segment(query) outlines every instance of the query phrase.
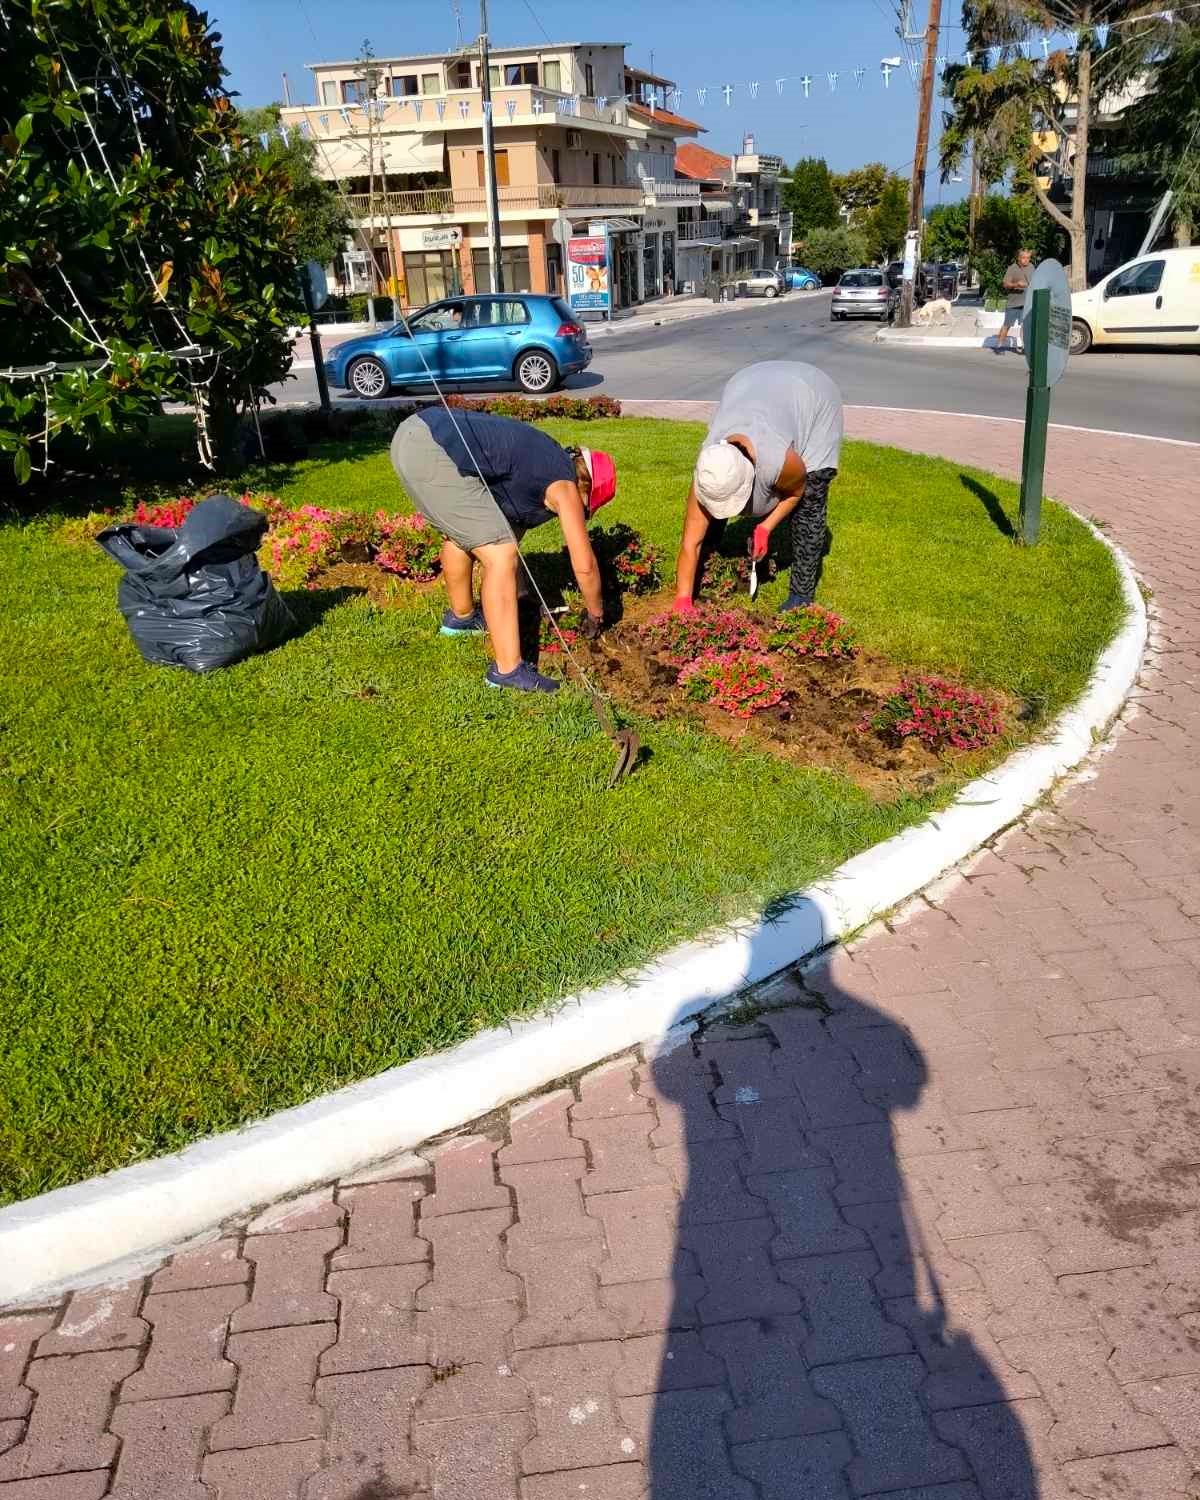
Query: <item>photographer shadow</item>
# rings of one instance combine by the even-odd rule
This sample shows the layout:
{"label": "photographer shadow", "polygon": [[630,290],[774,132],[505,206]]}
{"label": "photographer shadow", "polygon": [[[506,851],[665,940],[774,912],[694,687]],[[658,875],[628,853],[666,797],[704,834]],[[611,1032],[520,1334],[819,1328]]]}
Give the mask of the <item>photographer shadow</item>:
{"label": "photographer shadow", "polygon": [[790,1004],[763,1012],[746,1026],[718,1025],[648,1062],[640,1088],[655,1101],[660,1125],[652,1140],[680,1191],[669,1313],[656,1329],[662,1352],[654,1389],[624,1404],[628,1421],[645,1441],[646,1500],[843,1500],[884,1493],[943,1500],[1036,1500],[1041,1492],[1015,1398],[1038,1393],[968,1332],[986,1340],[978,1274],[939,1234],[947,1206],[921,1178],[929,1158],[973,1144],[931,1093],[926,1063],[908,1031],[880,1010],[822,978],[819,997],[788,976],[771,984]]}

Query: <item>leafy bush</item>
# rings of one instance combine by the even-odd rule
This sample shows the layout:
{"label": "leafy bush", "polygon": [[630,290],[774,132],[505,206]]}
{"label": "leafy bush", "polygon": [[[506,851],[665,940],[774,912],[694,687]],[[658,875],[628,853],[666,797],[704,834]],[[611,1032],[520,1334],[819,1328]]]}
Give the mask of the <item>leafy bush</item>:
{"label": "leafy bush", "polygon": [[446,398],[448,406],[455,409],[500,415],[523,421],[530,422],[556,417],[582,421],[616,417],[621,413],[620,401],[608,396],[578,397],[561,394],[538,400],[514,394],[488,398],[476,398],[453,394]]}
{"label": "leafy bush", "polygon": [[833,228],[815,228],[808,233],[797,249],[797,253],[804,264],[822,277],[825,284],[832,284],[844,270],[866,264],[869,253],[867,239],[861,231],[840,226]]}
{"label": "leafy bush", "polygon": [[982,748],[1004,732],[996,703],[975,692],[936,676],[922,676],[902,680],[898,690],[877,713],[864,721],[863,730],[873,730],[894,743],[901,743],[909,737],[915,738],[932,750],[973,750]]}
{"label": "leafy bush", "polygon": [[753,618],[742,610],[716,610],[700,605],[692,615],[681,615],[670,611],[652,618],[642,626],[639,633],[647,648],[674,665],[682,666],[702,656],[735,652],[762,652],[763,643]]}
{"label": "leafy bush", "polygon": [[852,658],[857,650],[855,633],[840,616],[815,603],[780,615],[766,642],[770,649],[798,657],[804,656],[822,659]]}
{"label": "leafy bush", "polygon": [[640,533],[624,523],[619,523],[609,528],[597,527],[591,533],[592,544],[602,576],[603,587],[606,594],[629,593],[639,595],[654,592],[662,585],[661,552],[646,542]]}
{"label": "leafy bush", "polygon": [[985,305],[990,306],[995,300],[1001,307],[1005,298],[1003,283],[1007,263],[995,250],[986,250],[977,254],[974,263]]}
{"label": "leafy bush", "polygon": [[683,666],[677,679],[689,699],[708,703],[737,717],[746,719],[783,701],[785,692],[783,680],[775,661],[769,654],[747,650],[718,653],[706,651],[697,659]]}
{"label": "leafy bush", "polygon": [[442,538],[421,515],[393,515],[380,510],[374,517],[373,543],[376,549],[374,559],[377,566],[399,577],[414,581],[431,581],[440,574]]}

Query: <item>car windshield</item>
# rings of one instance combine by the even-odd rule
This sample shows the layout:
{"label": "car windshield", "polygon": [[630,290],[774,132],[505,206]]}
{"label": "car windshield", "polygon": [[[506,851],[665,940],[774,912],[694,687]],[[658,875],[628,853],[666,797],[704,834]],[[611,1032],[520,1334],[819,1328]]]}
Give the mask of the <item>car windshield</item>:
{"label": "car windshield", "polygon": [[855,271],[844,274],[839,284],[844,287],[859,288],[880,287],[883,283],[882,274],[878,272],[864,271]]}

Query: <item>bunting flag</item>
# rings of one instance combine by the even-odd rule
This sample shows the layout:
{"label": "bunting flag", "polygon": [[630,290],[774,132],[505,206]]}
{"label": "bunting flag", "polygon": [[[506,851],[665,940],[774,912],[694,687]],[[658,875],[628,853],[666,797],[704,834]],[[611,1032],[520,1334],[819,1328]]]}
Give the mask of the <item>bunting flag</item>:
{"label": "bunting flag", "polygon": [[305,118],[299,124],[298,128],[302,137],[306,139],[310,138],[313,134],[311,126],[307,118]]}
{"label": "bunting flag", "polygon": [[836,93],[839,74],[835,71],[827,74],[827,77],[831,93]]}
{"label": "bunting flag", "polygon": [[229,163],[231,159],[231,154],[229,144],[222,144],[220,150],[225,162]]}
{"label": "bunting flag", "polygon": [[800,80],[806,100],[809,96],[812,83],[812,77],[806,74],[802,76]]}
{"label": "bunting flag", "polygon": [[438,99],[435,103],[435,108],[439,121],[444,119],[446,105],[444,100]]}
{"label": "bunting flag", "polygon": [[339,112],[341,118],[344,126],[348,129],[352,128],[350,116],[350,110],[346,107],[342,107]]}
{"label": "bunting flag", "polygon": [[506,101],[506,112],[509,120],[511,121],[515,114],[517,106],[517,101],[511,98]]}
{"label": "bunting flag", "polygon": [[413,101],[412,105],[415,118],[419,121],[422,117],[423,111],[423,101],[418,99]]}
{"label": "bunting flag", "polygon": [[491,99],[482,100],[482,107],[483,117],[489,121],[492,117],[493,104]]}
{"label": "bunting flag", "polygon": [[943,55],[938,55],[935,60],[936,69],[940,73],[945,71],[948,61],[947,57]]}
{"label": "bunting flag", "polygon": [[535,116],[540,115],[544,112],[545,106],[544,101],[541,95],[535,94],[532,101],[532,111]]}
{"label": "bunting flag", "polygon": [[278,132],[282,141],[286,145],[289,141],[288,129],[285,123],[280,121],[278,128]]}
{"label": "bunting flag", "polygon": [[1050,51],[1050,44],[1049,39],[1046,35],[1042,35],[1041,42],[1044,59],[1048,59]]}
{"label": "bunting flag", "polygon": [[259,135],[260,143],[264,151],[268,150],[270,145],[270,137],[268,133],[264,132]]}
{"label": "bunting flag", "polygon": [[328,131],[329,127],[330,116],[326,113],[318,114],[318,121],[323,131]]}
{"label": "bunting flag", "polygon": [[1104,48],[1107,42],[1109,28],[1107,24],[1102,23],[1095,26],[1094,31],[1095,40],[1100,48]]}
{"label": "bunting flag", "polygon": [[885,61],[881,63],[881,69],[885,88],[890,88],[890,78],[893,68],[889,62]]}
{"label": "bunting flag", "polygon": [[595,100],[598,111],[603,111],[606,107],[608,101],[608,97],[604,95],[599,95]]}
{"label": "bunting flag", "polygon": [[750,82],[748,85],[749,92],[752,99],[758,99],[759,82],[756,80]]}
{"label": "bunting flag", "polygon": [[784,90],[785,78],[776,78],[776,84],[778,95],[782,95]]}
{"label": "bunting flag", "polygon": [[722,87],[721,91],[725,99],[727,107],[731,106],[734,89],[732,85],[727,83]]}
{"label": "bunting flag", "polygon": [[696,89],[698,102],[702,106],[706,105],[707,87],[700,87]]}
{"label": "bunting flag", "polygon": [[575,116],[579,116],[580,112],[580,108],[581,96],[576,95],[571,98],[571,113]]}
{"label": "bunting flag", "polygon": [[468,100],[463,99],[459,101],[459,109],[460,117],[465,118],[469,115],[470,109],[470,105]]}
{"label": "bunting flag", "polygon": [[854,69],[854,76],[857,84],[861,89],[866,72],[865,68],[858,67]]}

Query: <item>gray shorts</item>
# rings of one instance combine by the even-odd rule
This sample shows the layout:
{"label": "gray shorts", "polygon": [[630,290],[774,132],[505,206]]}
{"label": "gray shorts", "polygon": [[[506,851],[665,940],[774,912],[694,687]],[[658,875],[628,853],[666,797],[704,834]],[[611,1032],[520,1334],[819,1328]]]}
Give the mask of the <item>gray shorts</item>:
{"label": "gray shorts", "polygon": [[417,510],[441,533],[468,552],[490,544],[517,541],[515,533],[479,475],[462,475],[419,416],[412,416],[399,425],[390,447],[391,462]]}

